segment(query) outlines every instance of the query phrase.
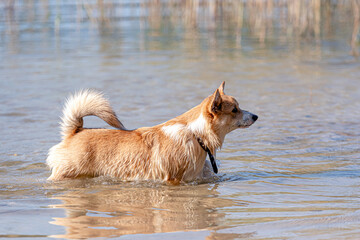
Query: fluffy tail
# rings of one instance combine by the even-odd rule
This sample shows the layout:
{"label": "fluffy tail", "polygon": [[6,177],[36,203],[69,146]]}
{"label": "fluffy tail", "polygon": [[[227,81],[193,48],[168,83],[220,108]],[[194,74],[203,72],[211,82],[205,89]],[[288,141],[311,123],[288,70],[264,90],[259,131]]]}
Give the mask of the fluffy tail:
{"label": "fluffy tail", "polygon": [[79,131],[83,128],[83,117],[93,115],[99,117],[110,125],[116,128],[121,129],[126,129],[123,125],[118,119],[116,115],[112,109],[107,99],[104,98],[102,93],[97,92],[92,90],[83,90],[69,97],[66,102],[63,111],[63,115],[61,125],[61,133],[63,137],[73,134]]}

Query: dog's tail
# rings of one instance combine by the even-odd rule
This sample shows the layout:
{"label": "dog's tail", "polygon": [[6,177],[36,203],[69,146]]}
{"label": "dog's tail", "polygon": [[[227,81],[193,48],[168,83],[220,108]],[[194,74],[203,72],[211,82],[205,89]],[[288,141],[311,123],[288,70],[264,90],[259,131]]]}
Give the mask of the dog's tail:
{"label": "dog's tail", "polygon": [[69,97],[66,102],[63,111],[63,115],[61,119],[61,133],[63,137],[68,136],[80,131],[83,127],[83,117],[93,115],[99,117],[110,125],[116,128],[124,130],[125,128],[121,122],[118,119],[116,115],[112,109],[107,99],[104,98],[102,93],[97,92],[93,90],[83,90]]}

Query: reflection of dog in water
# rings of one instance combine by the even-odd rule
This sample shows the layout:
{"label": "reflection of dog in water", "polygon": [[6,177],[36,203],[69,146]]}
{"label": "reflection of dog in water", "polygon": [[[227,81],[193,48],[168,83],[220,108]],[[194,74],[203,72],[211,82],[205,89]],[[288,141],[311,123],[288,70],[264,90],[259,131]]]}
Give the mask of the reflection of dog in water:
{"label": "reflection of dog in water", "polygon": [[205,184],[202,185],[173,187],[164,185],[156,187],[131,187],[128,183],[111,186],[106,186],[102,185],[97,189],[96,187],[86,188],[82,188],[54,197],[61,200],[61,204],[52,206],[52,207],[66,209],[66,216],[61,218],[54,218],[53,224],[66,227],[66,234],[51,237],[70,238],[76,238],[115,237],[128,234],[138,234],[168,232],[195,230],[215,230],[221,227],[224,221],[225,213],[216,209],[236,206],[240,204],[229,199],[219,197],[216,188],[216,184],[213,189],[209,189],[209,185]]}
{"label": "reflection of dog in water", "polygon": [[[214,156],[217,149],[222,146],[226,134],[236,129],[249,127],[257,120],[257,116],[249,112],[240,109],[238,103],[234,97],[224,94],[224,81],[217,90],[200,104],[183,114],[162,124],[152,127],[145,127],[134,130],[126,130],[113,111],[108,102],[101,94],[93,91],[83,91],[68,99],[63,113],[62,124],[62,141],[50,149],[47,162],[52,171],[49,180],[61,180],[67,178],[105,176],[115,177],[124,180],[146,180],[150,179],[168,181],[172,183],[178,183],[182,181],[192,181],[203,176],[204,169],[209,167],[205,160],[208,153],[214,173],[218,172]],[[93,115],[102,119],[112,126],[119,130],[103,129],[83,129],[83,117]]]}

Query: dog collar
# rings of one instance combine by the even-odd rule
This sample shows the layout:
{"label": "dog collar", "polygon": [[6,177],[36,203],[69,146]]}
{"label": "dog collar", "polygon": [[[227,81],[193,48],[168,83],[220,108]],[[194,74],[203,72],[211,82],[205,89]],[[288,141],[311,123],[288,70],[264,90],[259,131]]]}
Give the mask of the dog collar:
{"label": "dog collar", "polygon": [[215,159],[209,148],[206,146],[205,145],[203,141],[200,137],[196,137],[197,140],[199,144],[205,152],[207,152],[210,159],[211,164],[214,172],[216,175],[218,172],[218,170]]}

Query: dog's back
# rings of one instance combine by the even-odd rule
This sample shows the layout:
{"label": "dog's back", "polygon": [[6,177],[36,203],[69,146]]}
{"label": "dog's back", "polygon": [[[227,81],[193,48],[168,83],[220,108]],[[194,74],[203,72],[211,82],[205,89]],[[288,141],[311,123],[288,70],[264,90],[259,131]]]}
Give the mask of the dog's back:
{"label": "dog's back", "polygon": [[[139,178],[144,178],[148,177],[144,171],[141,176],[137,176],[141,170],[149,168],[147,159],[150,159],[149,152],[146,147],[142,142],[140,136],[132,131],[104,129],[84,129],[75,135],[66,138],[60,143],[50,149],[47,162],[52,170],[52,174],[49,179],[54,180],[60,180],[65,178],[92,177],[103,175],[111,176],[129,180]],[[136,142],[136,148],[134,145]]]}

